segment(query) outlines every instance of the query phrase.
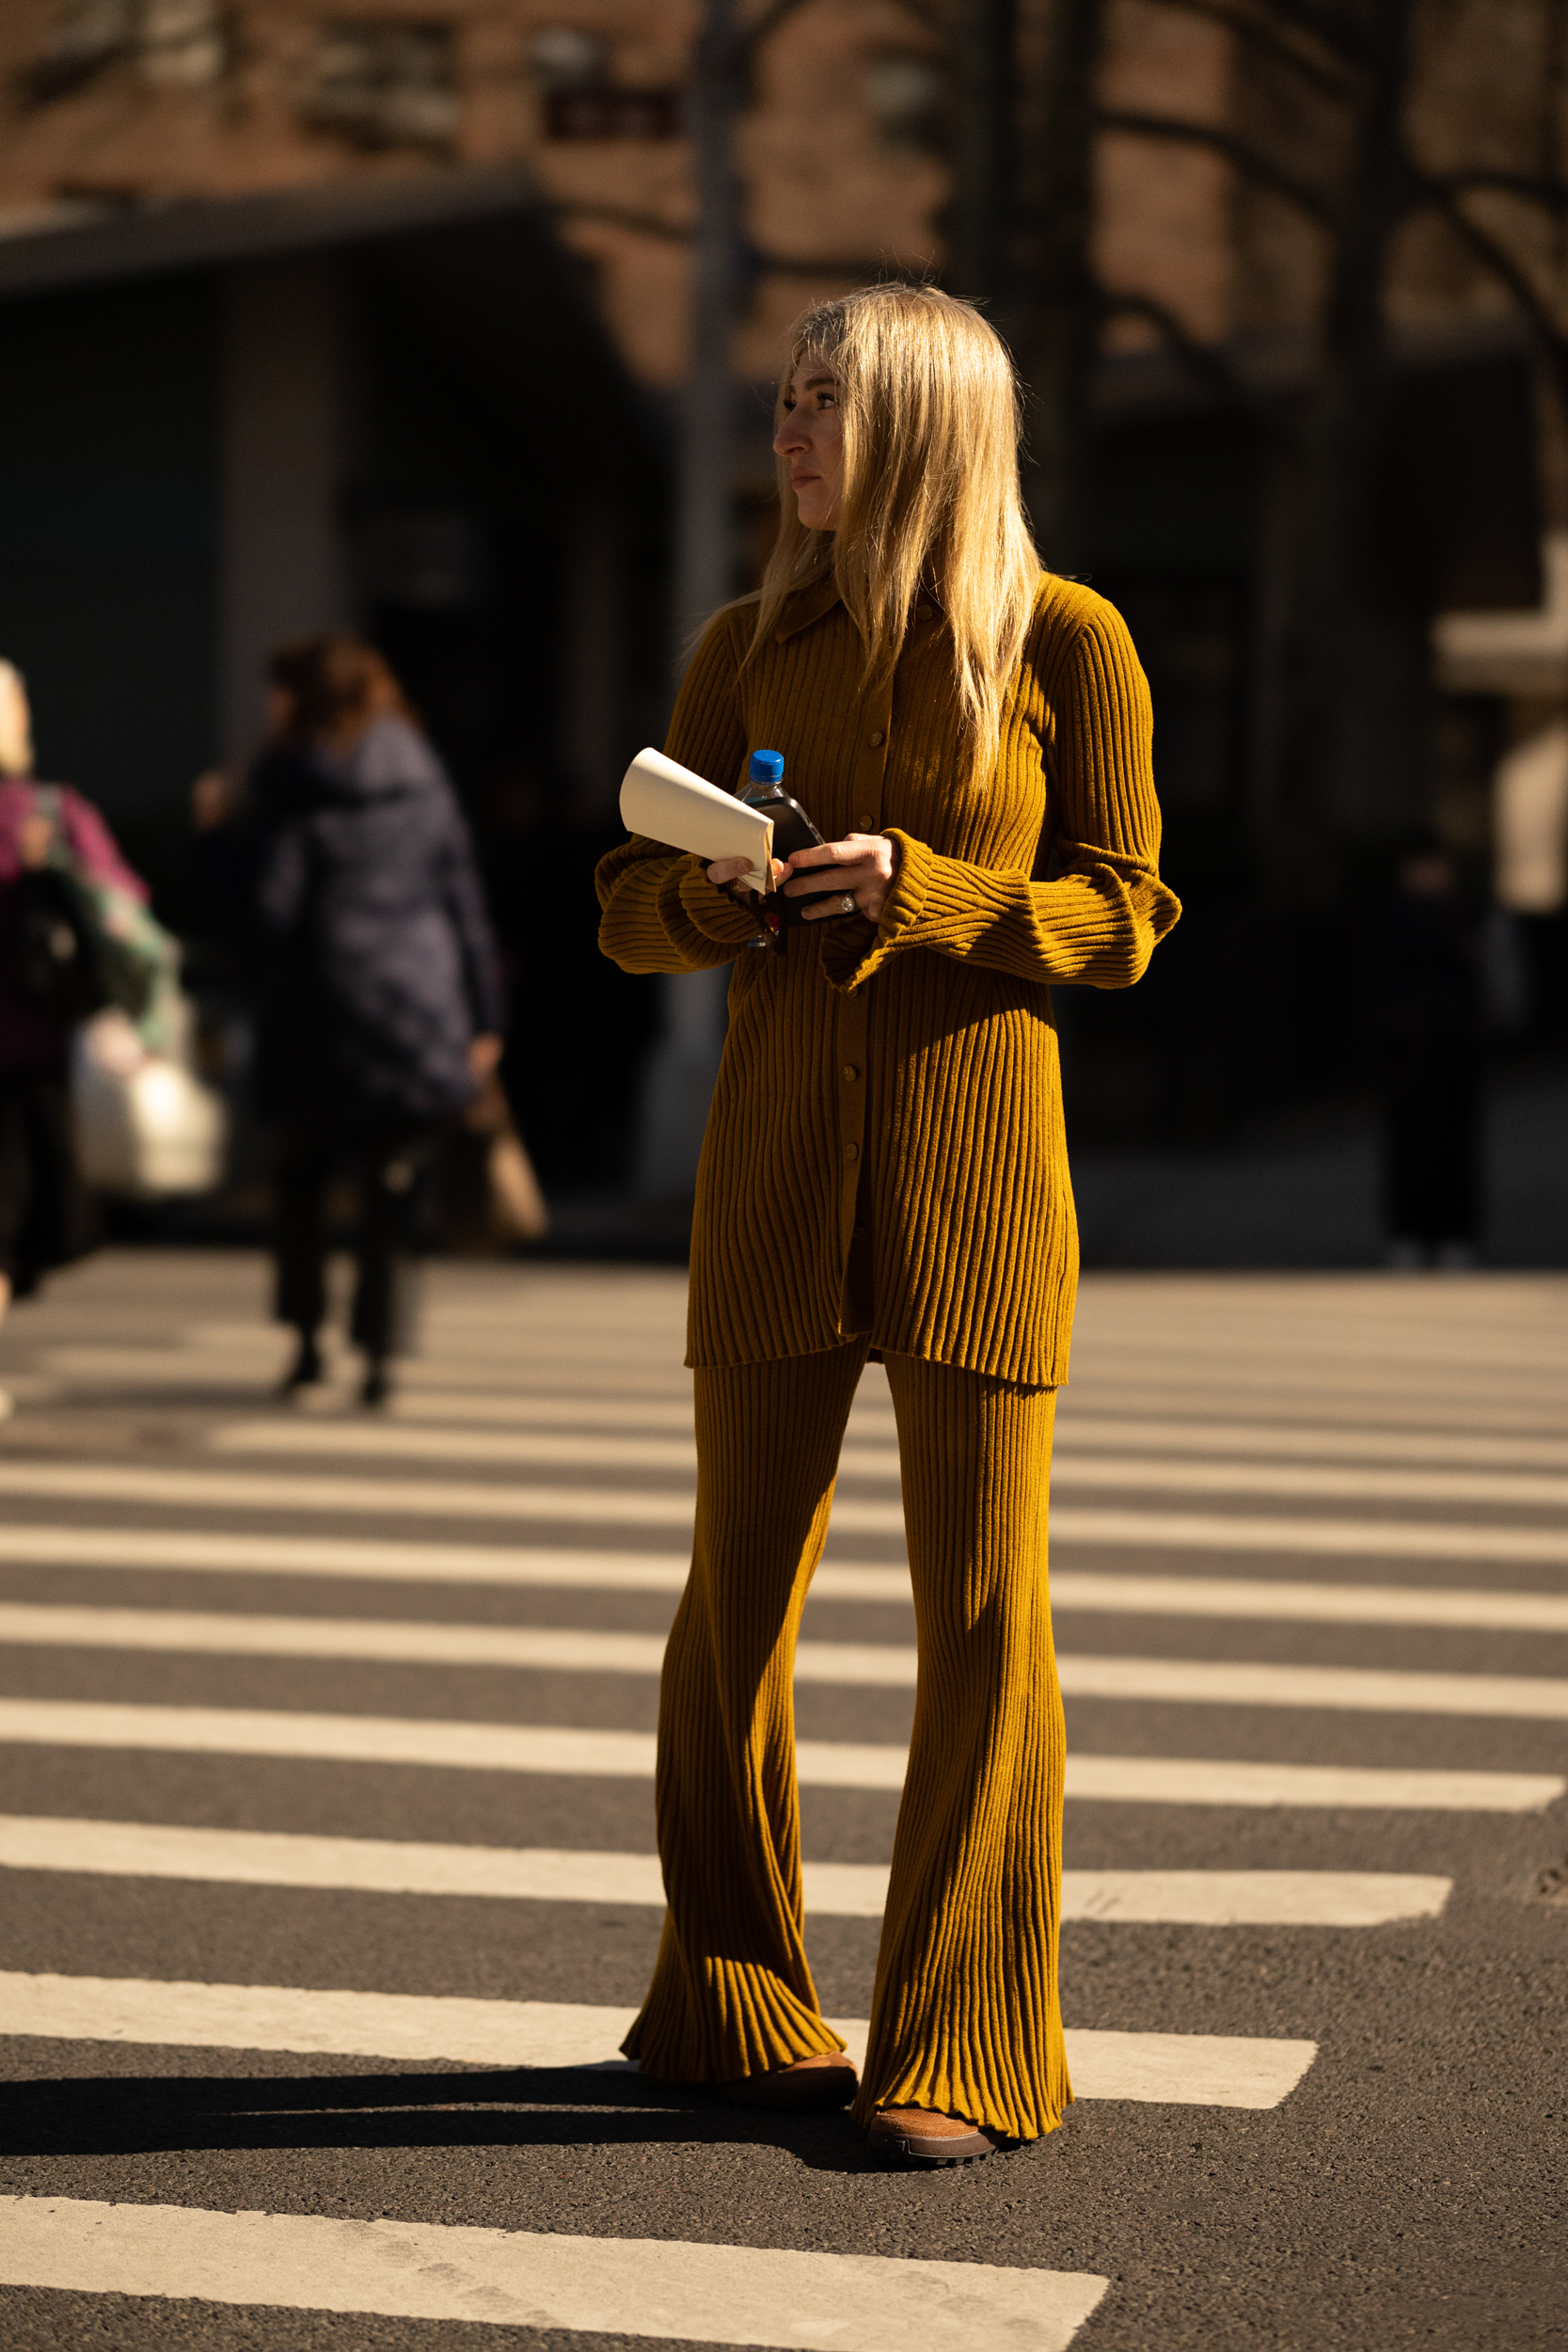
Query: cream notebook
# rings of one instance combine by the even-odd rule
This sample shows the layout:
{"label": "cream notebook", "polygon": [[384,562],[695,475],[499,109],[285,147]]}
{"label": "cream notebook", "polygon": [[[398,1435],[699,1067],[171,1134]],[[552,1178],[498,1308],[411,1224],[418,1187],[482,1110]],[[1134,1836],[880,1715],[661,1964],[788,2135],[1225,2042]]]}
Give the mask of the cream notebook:
{"label": "cream notebook", "polygon": [[641,751],[626,771],[620,793],[620,814],[629,832],[701,856],[707,863],[738,856],[750,861],[750,872],[743,879],[757,892],[771,892],[772,820],[653,748]]}

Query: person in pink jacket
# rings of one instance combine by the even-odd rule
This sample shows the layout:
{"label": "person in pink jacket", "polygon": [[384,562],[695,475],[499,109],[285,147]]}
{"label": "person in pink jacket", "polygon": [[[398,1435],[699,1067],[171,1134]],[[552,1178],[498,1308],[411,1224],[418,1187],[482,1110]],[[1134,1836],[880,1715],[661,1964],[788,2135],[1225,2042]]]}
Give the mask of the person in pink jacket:
{"label": "person in pink jacket", "polygon": [[85,798],[67,787],[42,786],[34,778],[30,713],[23,679],[10,663],[0,660],[0,1315],[12,1297],[27,1295],[48,1270],[84,1254],[96,1237],[93,1206],[80,1173],[72,1131],[69,1081],[70,1025],[27,984],[21,951],[28,877],[52,865],[88,882],[109,882],[145,905],[147,888],[125,863],[103,818]]}

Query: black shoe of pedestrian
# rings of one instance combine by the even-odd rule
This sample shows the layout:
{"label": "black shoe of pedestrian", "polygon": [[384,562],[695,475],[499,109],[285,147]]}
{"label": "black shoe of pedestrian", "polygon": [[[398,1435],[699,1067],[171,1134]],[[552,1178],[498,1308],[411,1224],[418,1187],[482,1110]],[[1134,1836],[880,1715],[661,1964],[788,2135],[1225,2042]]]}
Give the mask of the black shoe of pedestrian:
{"label": "black shoe of pedestrian", "polygon": [[314,1335],[302,1334],[294,1361],[280,1386],[280,1394],[286,1398],[293,1396],[303,1388],[318,1385],[325,1379],[325,1368]]}
{"label": "black shoe of pedestrian", "polygon": [[370,1407],[379,1407],[387,1403],[390,1395],[391,1384],[388,1369],[385,1360],[373,1359],[367,1363],[360,1390],[360,1404]]}

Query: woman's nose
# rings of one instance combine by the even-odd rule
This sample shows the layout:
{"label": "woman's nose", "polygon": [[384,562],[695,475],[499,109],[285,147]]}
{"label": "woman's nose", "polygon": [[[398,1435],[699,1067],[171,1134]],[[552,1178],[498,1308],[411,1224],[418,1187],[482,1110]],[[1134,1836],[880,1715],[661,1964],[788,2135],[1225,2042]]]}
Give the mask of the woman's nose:
{"label": "woman's nose", "polygon": [[810,441],[792,415],[782,422],[773,439],[772,447],[775,453],[787,456],[792,451],[808,447]]}

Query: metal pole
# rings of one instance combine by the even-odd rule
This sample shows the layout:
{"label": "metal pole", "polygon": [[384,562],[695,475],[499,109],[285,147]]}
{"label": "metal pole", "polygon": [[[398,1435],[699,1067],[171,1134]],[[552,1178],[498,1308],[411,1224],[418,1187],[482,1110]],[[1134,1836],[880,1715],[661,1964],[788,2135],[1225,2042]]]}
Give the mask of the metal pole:
{"label": "metal pole", "polygon": [[[696,196],[689,365],[680,410],[677,528],[673,605],[673,665],[676,680],[684,670],[691,637],[734,590],[733,463],[734,406],[733,342],[743,276],[740,195],[734,160],[734,122],[742,100],[743,61],[733,0],[704,0],[687,103]],[[644,1200],[673,1200],[690,1194],[722,1042],[728,967],[665,978],[661,1035],[644,1069],[635,1186]]]}
{"label": "metal pole", "polygon": [[741,93],[734,0],[705,0],[688,103],[697,206],[693,251],[691,337],[688,378],[682,400],[675,592],[675,672],[680,675],[689,635],[732,592],[734,559],[731,508],[733,449],[733,340],[742,276],[740,199],[734,160],[733,126]]}

